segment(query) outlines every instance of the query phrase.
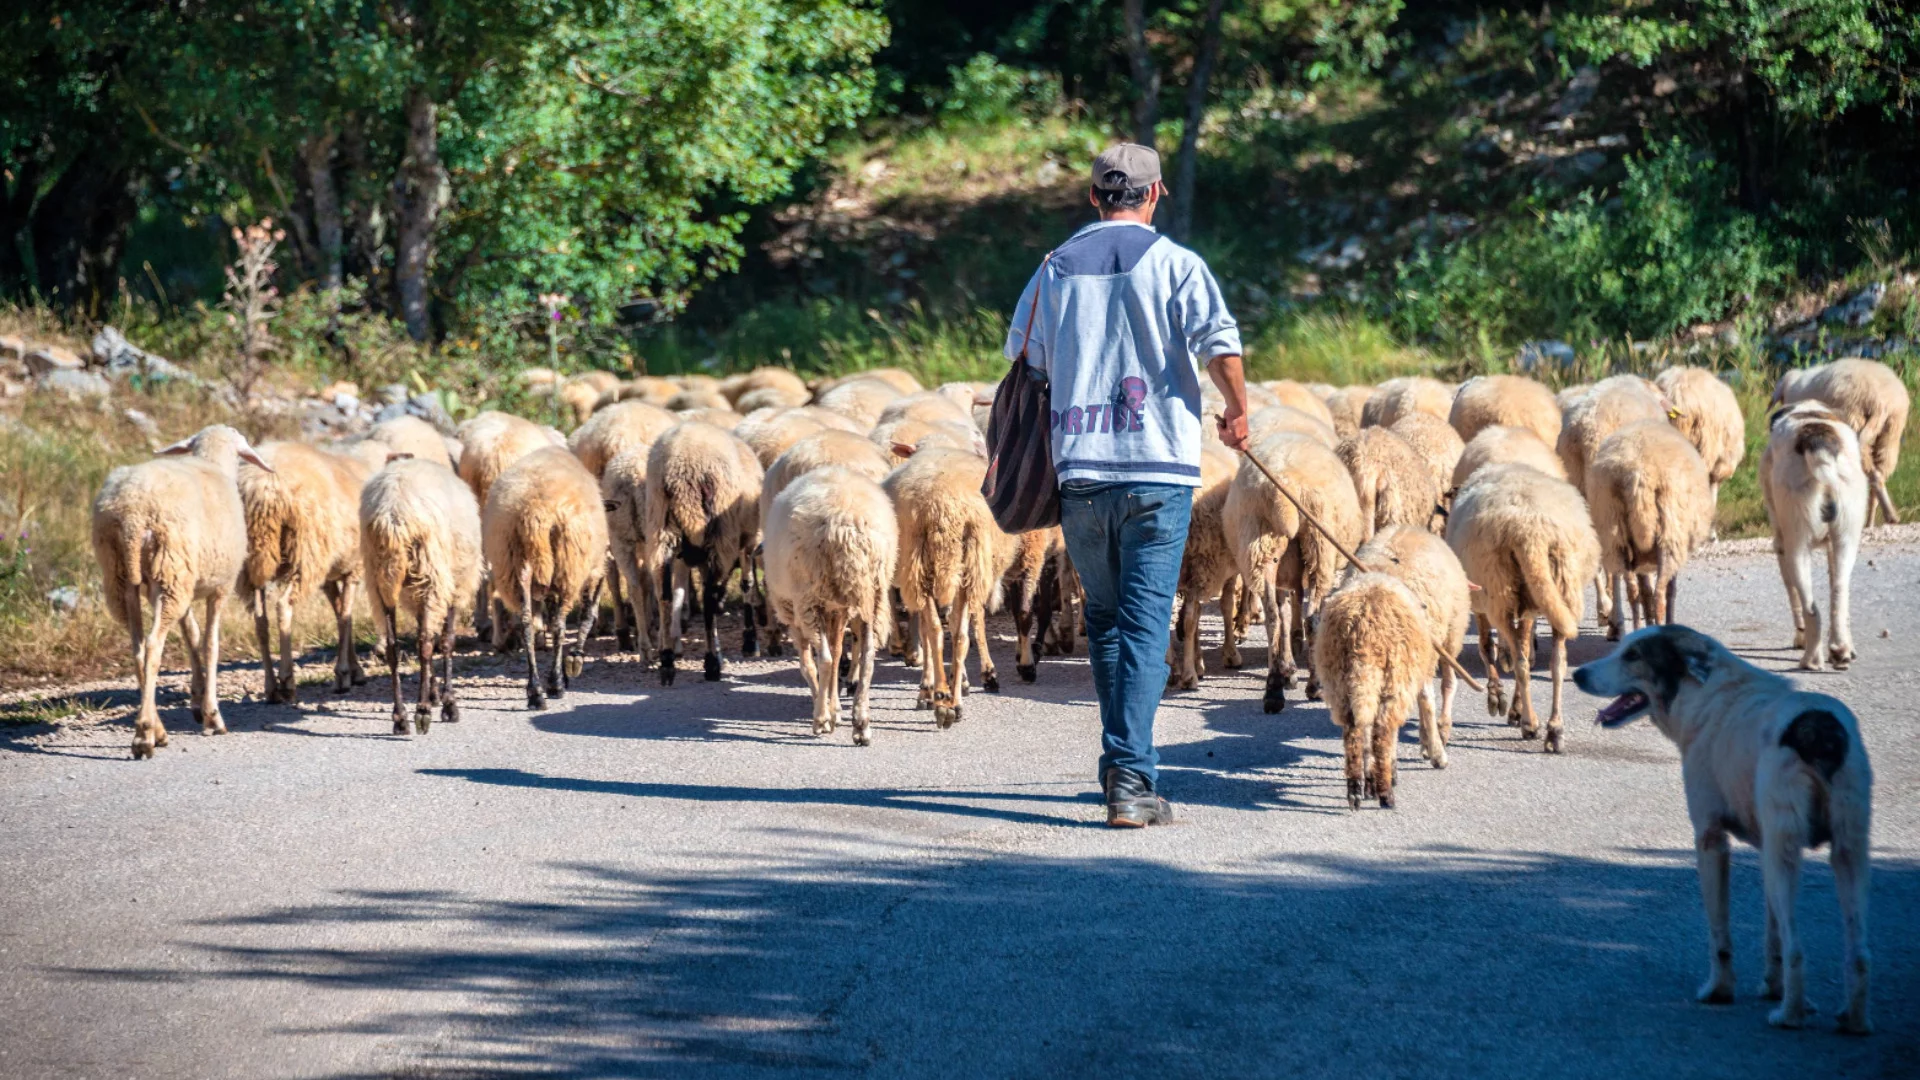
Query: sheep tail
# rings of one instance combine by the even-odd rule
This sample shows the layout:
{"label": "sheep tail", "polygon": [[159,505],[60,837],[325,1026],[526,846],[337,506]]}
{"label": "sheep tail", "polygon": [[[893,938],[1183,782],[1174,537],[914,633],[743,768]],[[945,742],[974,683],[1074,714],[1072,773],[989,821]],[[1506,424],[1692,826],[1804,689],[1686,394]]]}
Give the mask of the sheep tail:
{"label": "sheep tail", "polygon": [[1548,548],[1537,547],[1519,552],[1515,561],[1519,574],[1534,607],[1546,617],[1556,636],[1573,639],[1578,633],[1579,611],[1569,601],[1570,596],[1581,597],[1585,582],[1569,582],[1560,580],[1568,575],[1565,568]]}

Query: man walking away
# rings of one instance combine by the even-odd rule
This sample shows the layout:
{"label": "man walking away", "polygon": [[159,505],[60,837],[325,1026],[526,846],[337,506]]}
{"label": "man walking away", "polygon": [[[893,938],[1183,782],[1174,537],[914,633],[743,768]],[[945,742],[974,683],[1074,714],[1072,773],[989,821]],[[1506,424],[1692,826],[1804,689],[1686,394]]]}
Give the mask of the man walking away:
{"label": "man walking away", "polygon": [[1238,328],[1211,273],[1200,256],[1157,233],[1150,223],[1165,188],[1154,149],[1121,143],[1094,159],[1090,200],[1101,220],[1077,231],[1045,260],[1019,299],[1004,353],[1010,361],[1022,354],[1050,380],[1052,456],[1061,482],[1061,527],[1087,597],[1084,618],[1104,734],[1099,769],[1111,827],[1137,827],[1171,821],[1173,809],[1158,793],[1153,721],[1168,675],[1165,651],[1201,456],[1201,362],[1228,402],[1218,422],[1222,442],[1237,451],[1247,448],[1246,402]]}

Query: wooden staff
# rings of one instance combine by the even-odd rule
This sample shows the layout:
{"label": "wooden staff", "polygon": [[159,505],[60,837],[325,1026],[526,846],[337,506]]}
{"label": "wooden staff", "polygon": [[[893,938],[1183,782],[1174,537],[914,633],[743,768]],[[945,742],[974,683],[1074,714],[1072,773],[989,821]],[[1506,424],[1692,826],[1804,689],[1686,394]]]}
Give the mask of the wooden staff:
{"label": "wooden staff", "polygon": [[[1364,572],[1373,572],[1371,568],[1362,562],[1309,511],[1303,505],[1254,454],[1250,447],[1241,452],[1296,509],[1305,521],[1318,531],[1354,566]],[[1442,643],[1436,642],[1435,648],[1441,659],[1475,692],[1484,693],[1485,688],[1452,656],[1447,653]]]}

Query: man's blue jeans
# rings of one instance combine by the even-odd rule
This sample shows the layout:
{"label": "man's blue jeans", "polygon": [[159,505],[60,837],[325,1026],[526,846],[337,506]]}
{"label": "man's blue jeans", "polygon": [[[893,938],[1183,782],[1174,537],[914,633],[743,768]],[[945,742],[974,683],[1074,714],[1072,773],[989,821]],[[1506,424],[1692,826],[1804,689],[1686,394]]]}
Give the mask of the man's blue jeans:
{"label": "man's blue jeans", "polygon": [[1108,768],[1118,765],[1138,772],[1157,784],[1157,754],[1153,741],[1153,721],[1170,672],[1166,660],[1172,610],[1189,526],[1194,488],[1163,483],[1067,481],[1061,488],[1061,523],[1066,545],[1086,594],[1085,617],[1089,651],[1104,733],[1098,774],[1102,783]]}

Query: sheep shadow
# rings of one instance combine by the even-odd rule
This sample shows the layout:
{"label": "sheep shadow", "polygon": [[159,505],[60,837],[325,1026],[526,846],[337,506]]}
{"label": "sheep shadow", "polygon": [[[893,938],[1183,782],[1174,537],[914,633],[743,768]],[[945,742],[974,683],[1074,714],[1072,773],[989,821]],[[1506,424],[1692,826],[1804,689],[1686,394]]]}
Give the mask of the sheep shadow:
{"label": "sheep shadow", "polygon": [[[424,1076],[536,1076],[591,1080],[636,1076],[786,1077],[801,1069],[906,1077],[963,1071],[980,1076],[1291,1076],[1390,1075],[1708,1076],[1903,1076],[1920,1044],[1920,944],[1897,932],[1876,939],[1876,1037],[1770,1032],[1745,981],[1733,1006],[1694,1005],[1703,933],[1690,850],[1589,856],[1440,847],[1385,857],[1277,854],[1217,872],[1146,859],[967,855],[933,859],[737,854],[701,871],[664,871],[636,862],[554,860],[542,868],[553,883],[538,895],[482,889],[345,889],[295,909],[275,906],[191,925],[159,965],[41,969],[49,992],[94,993],[104,984],[157,984],[185,1000],[228,986],[269,1001],[292,990],[304,1004],[263,1036],[291,1048],[318,1035],[362,1051],[336,1080]],[[1800,907],[1812,995],[1837,1000],[1839,948],[1831,875],[1819,861],[1806,868]],[[1743,976],[1758,969],[1762,916],[1757,862],[1742,848],[1733,868],[1733,929]],[[1920,906],[1920,867],[1885,859],[1875,869],[1876,910],[1892,914]],[[15,1063],[58,1060],[69,1034],[27,1031],[12,1050]]]}

